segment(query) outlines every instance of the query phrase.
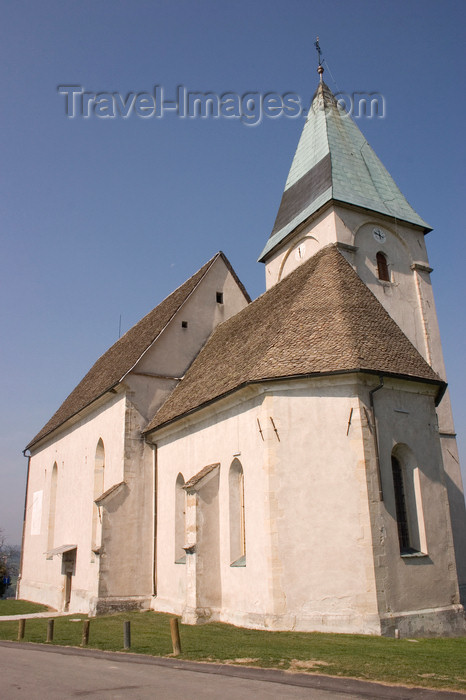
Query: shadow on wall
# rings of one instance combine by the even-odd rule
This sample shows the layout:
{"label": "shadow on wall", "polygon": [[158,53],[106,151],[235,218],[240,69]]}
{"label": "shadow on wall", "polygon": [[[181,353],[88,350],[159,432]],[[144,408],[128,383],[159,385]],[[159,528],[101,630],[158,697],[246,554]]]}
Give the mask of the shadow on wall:
{"label": "shadow on wall", "polygon": [[[459,580],[460,600],[461,604],[466,607],[466,550],[465,545],[466,535],[463,530],[457,528],[453,528],[453,538],[456,558],[457,570]],[[447,489],[450,507],[450,511],[452,515],[452,521],[456,518],[461,522],[466,523],[466,508],[464,494],[445,472],[445,481]]]}

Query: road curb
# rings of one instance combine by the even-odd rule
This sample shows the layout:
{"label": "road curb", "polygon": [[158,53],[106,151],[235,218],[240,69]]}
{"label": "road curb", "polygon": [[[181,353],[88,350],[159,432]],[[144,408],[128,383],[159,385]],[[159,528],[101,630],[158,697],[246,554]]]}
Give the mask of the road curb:
{"label": "road curb", "polygon": [[0,622],[5,621],[17,621],[21,619],[37,619],[52,618],[68,616],[69,618],[70,614],[69,613],[59,612],[44,612],[40,613],[30,613],[0,616]]}
{"label": "road curb", "polygon": [[294,686],[351,694],[357,693],[373,700],[439,700],[465,700],[466,695],[461,692],[440,690],[434,690],[417,687],[396,686],[356,679],[330,676],[321,674],[293,673],[276,669],[268,669],[193,661],[124,652],[119,652],[23,642],[0,640],[0,648],[6,646],[66,655],[80,656],[119,662],[159,666],[183,671],[228,676]]}

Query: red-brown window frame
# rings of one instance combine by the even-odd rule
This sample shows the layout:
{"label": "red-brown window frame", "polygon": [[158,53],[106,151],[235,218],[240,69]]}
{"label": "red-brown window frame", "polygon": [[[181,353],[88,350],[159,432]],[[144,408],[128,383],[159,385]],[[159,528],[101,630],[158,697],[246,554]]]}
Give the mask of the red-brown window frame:
{"label": "red-brown window frame", "polygon": [[390,276],[387,258],[383,252],[379,251],[376,256],[378,275],[379,280],[384,281],[390,282]]}

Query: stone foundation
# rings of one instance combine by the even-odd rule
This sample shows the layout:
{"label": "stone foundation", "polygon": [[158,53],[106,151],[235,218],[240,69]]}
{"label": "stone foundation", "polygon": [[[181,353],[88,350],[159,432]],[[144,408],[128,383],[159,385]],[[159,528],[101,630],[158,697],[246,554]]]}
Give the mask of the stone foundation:
{"label": "stone foundation", "polygon": [[115,597],[99,598],[95,600],[89,611],[90,616],[102,615],[107,614],[130,611],[141,611],[150,610],[151,598],[146,596],[134,597]]}
{"label": "stone foundation", "polygon": [[[357,616],[321,615],[306,616],[288,615],[272,615],[203,608],[184,608],[181,614],[183,624],[198,625],[218,621],[244,628],[277,631],[289,631],[343,633],[405,638],[424,637],[457,637],[466,635],[466,612],[462,605],[453,605],[447,607],[388,614],[380,618],[376,615]],[[180,611],[167,604],[158,606],[156,598],[152,603],[152,610],[180,615]]]}
{"label": "stone foundation", "polygon": [[454,605],[446,607],[388,614],[381,617],[381,636],[404,638],[409,637],[457,637],[466,635],[466,618],[465,611],[462,605]]}

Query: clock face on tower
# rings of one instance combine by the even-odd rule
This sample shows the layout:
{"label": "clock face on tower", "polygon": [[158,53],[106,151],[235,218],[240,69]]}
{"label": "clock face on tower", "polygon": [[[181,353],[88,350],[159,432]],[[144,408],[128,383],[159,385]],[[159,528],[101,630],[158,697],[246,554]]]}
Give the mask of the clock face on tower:
{"label": "clock face on tower", "polygon": [[386,240],[386,233],[379,228],[374,228],[373,231],[373,236],[376,241],[383,244]]}

